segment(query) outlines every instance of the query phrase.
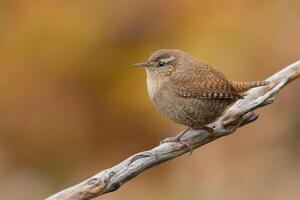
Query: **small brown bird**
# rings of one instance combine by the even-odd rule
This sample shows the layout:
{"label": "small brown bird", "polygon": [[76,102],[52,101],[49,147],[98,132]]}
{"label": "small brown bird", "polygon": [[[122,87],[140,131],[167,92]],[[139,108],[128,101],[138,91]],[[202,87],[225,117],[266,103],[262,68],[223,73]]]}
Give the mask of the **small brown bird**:
{"label": "small brown bird", "polygon": [[153,103],[158,110],[167,117],[177,123],[182,124],[194,129],[202,129],[200,128],[211,129],[205,126],[214,121],[233,103],[239,99],[243,98],[244,92],[251,88],[266,85],[266,81],[250,82],[240,82],[229,79],[222,73],[218,71],[211,66],[193,57],[189,54],[183,51],[175,49],[162,49],[153,53],[149,58],[147,62],[135,64],[135,66],[146,68],[147,76],[147,85],[148,93]]}

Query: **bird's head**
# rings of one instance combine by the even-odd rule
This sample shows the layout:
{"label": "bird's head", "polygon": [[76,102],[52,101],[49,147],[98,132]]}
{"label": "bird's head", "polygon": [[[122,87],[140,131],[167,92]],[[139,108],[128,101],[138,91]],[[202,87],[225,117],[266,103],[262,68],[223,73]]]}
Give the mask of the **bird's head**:
{"label": "bird's head", "polygon": [[179,70],[179,71],[184,70],[185,66],[192,64],[195,61],[193,57],[189,54],[183,51],[176,49],[162,49],[153,53],[149,58],[147,62],[139,63],[135,64],[135,66],[140,67],[145,67],[147,74],[148,75],[152,77],[166,77],[171,76],[172,73]]}

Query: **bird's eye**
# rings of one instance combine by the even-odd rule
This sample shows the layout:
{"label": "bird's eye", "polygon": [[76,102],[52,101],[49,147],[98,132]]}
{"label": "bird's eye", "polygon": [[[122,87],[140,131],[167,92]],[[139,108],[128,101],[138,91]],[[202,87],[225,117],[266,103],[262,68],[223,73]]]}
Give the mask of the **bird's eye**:
{"label": "bird's eye", "polygon": [[160,61],[158,64],[159,67],[161,67],[165,65],[165,62]]}

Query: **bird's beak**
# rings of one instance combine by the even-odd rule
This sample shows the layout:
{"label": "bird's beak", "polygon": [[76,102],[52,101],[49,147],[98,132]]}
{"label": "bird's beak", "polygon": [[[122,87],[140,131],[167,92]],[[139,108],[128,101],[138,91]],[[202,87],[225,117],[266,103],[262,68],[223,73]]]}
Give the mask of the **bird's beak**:
{"label": "bird's beak", "polygon": [[147,67],[150,65],[146,62],[142,63],[138,63],[134,64],[134,66],[139,67]]}

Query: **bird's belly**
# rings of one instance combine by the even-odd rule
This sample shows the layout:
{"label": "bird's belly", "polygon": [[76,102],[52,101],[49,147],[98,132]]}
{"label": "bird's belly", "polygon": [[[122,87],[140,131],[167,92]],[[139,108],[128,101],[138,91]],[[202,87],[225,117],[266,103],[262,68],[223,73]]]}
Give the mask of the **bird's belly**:
{"label": "bird's belly", "polygon": [[200,128],[216,120],[233,101],[226,99],[203,99],[187,98],[181,97],[174,95],[166,95],[160,94],[162,95],[154,95],[152,100],[156,108],[163,114],[170,119],[180,124],[186,125],[195,129]]}

